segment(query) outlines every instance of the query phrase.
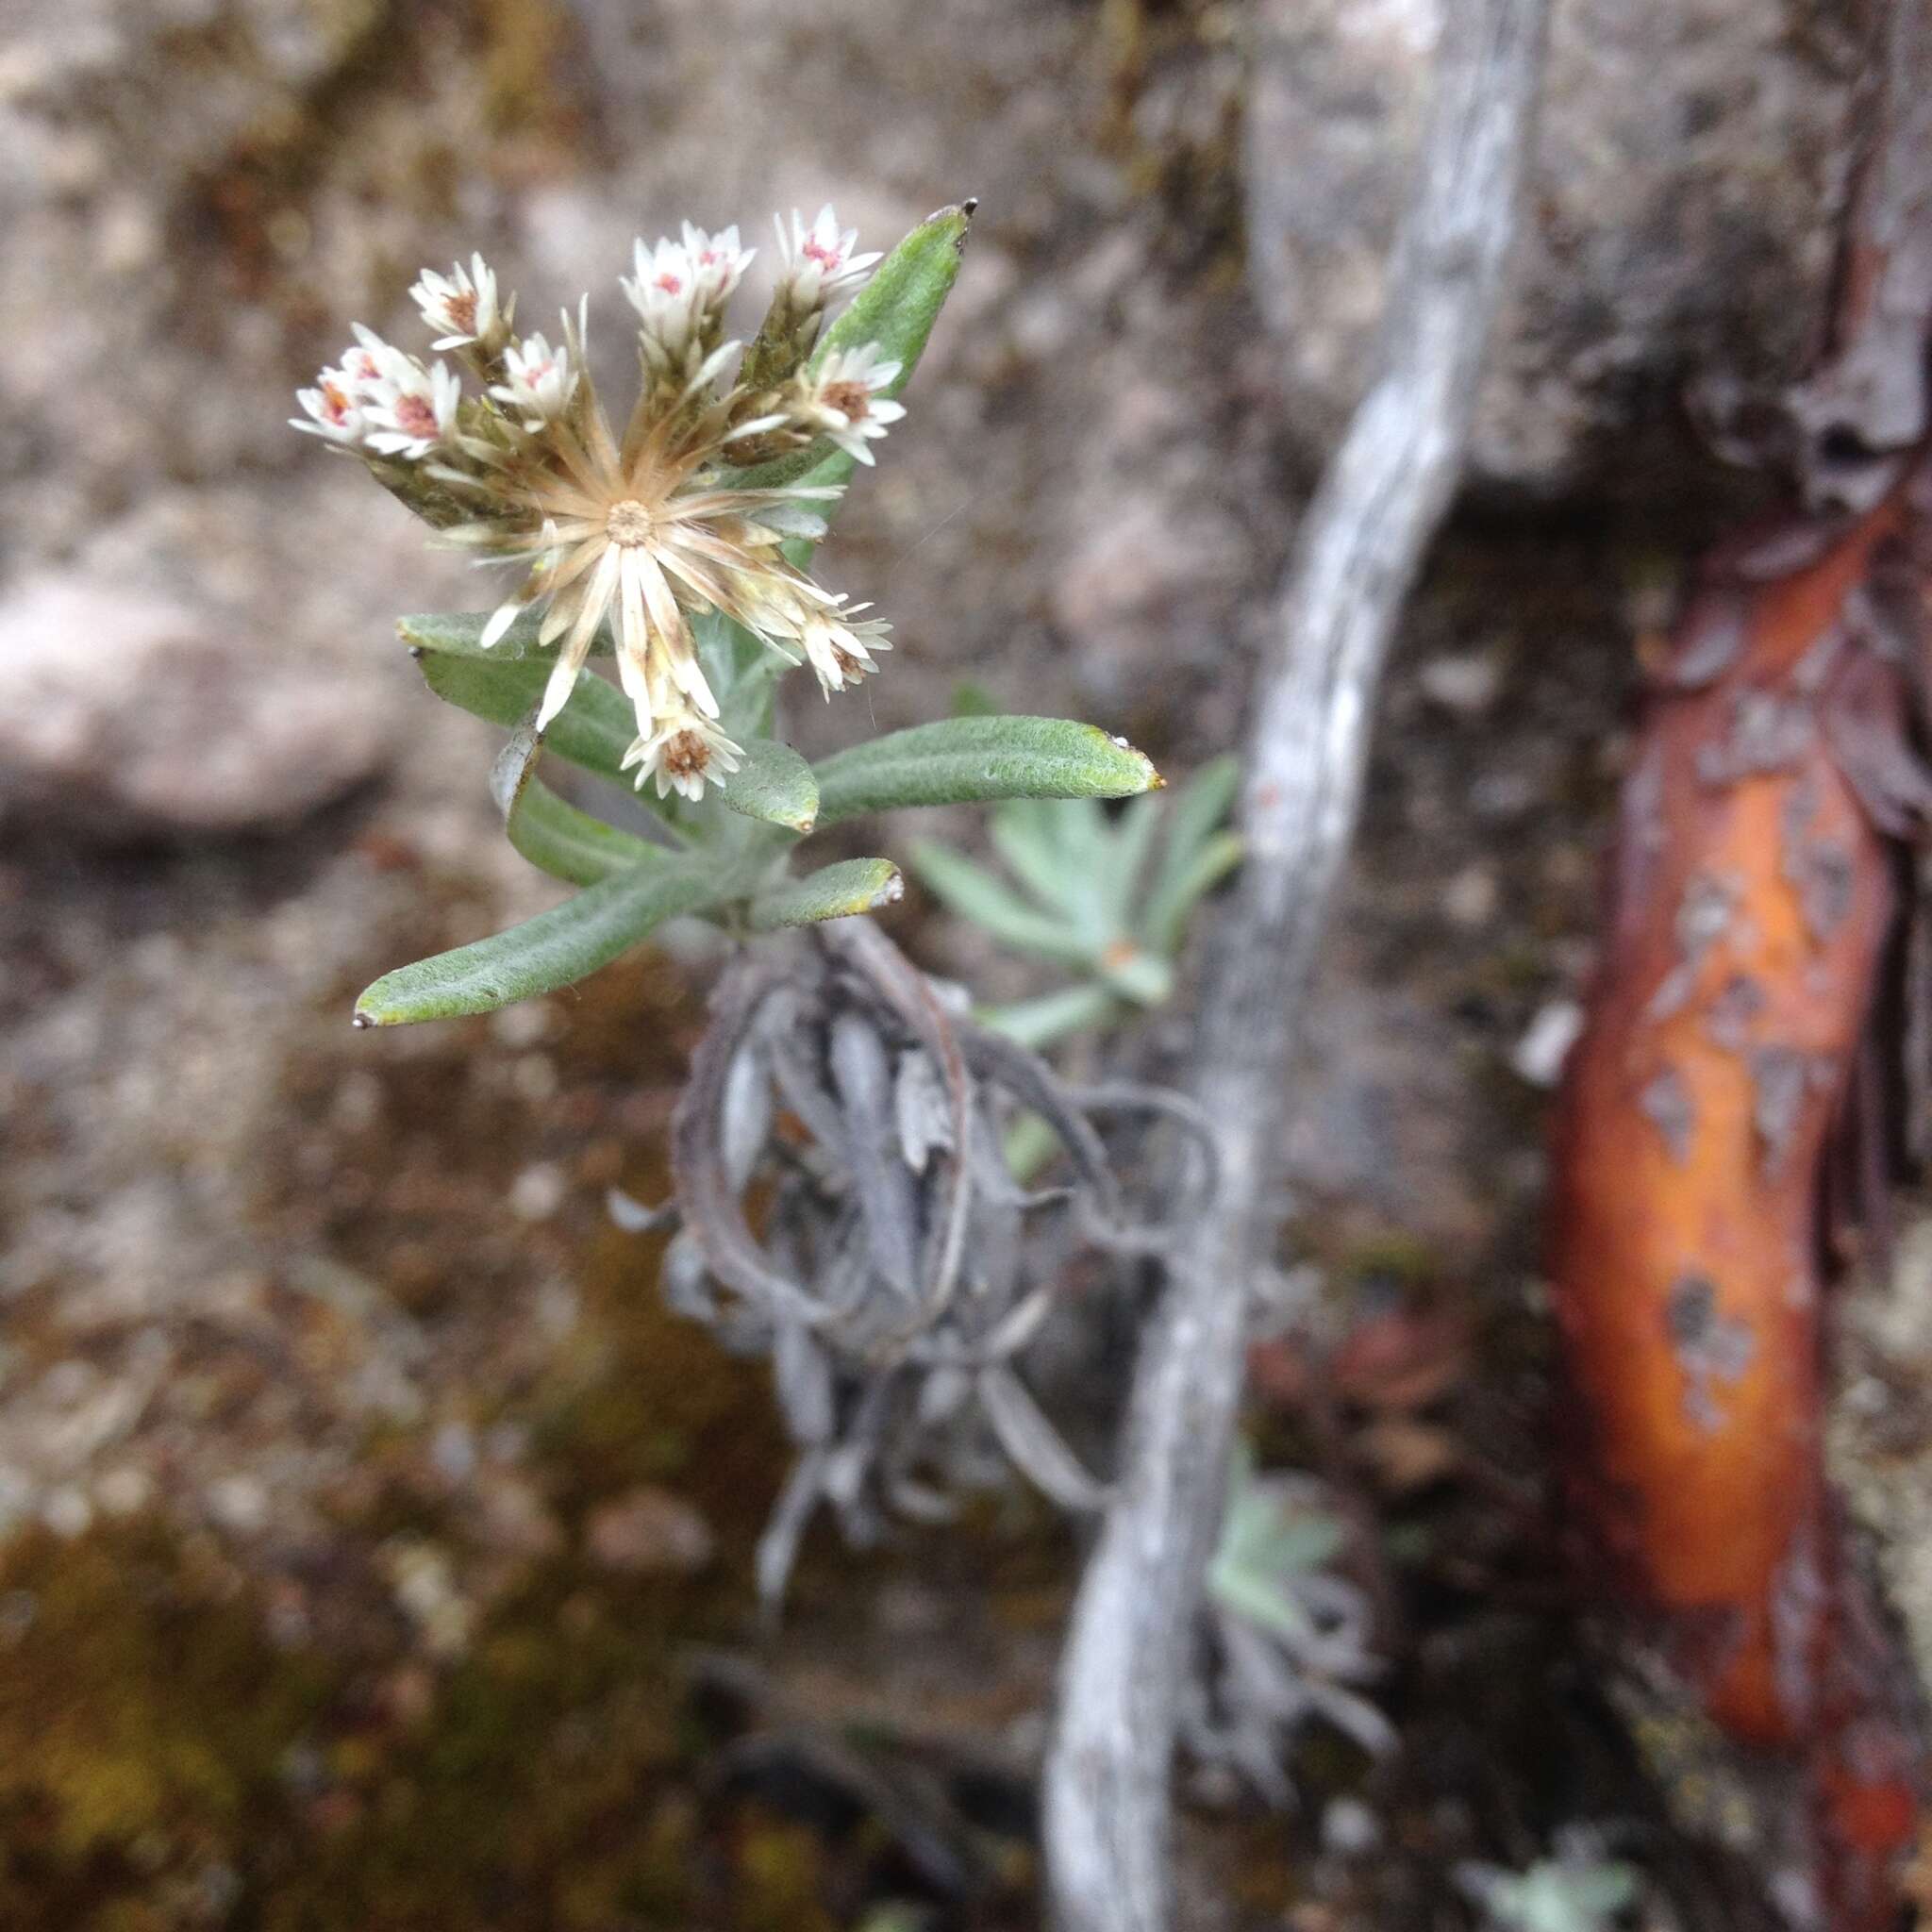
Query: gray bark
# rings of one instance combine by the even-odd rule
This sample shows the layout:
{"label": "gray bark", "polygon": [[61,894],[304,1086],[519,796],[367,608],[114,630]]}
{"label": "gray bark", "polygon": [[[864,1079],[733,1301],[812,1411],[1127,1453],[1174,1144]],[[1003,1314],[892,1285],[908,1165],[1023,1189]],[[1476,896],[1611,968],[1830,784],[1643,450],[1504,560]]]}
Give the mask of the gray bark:
{"label": "gray bark", "polygon": [[1311,503],[1283,588],[1278,644],[1260,669],[1241,811],[1247,862],[1208,969],[1197,1093],[1221,1136],[1221,1191],[1212,1225],[1169,1264],[1167,1291],[1144,1340],[1124,1438],[1121,1474],[1075,1606],[1045,1779],[1045,1840],[1054,1913],[1062,1932],[1166,1932],[1172,1909],[1169,1788],[1179,1690],[1191,1667],[1201,1577],[1217,1529],[1241,1381],[1248,1287],[1273,1236],[1269,1214],[1296,1018],[1357,816],[1375,694],[1403,601],[1461,469],[1485,341],[1497,305],[1542,57],[1545,0],[1468,0],[1446,10],[1419,181],[1396,246],[1374,378]]}

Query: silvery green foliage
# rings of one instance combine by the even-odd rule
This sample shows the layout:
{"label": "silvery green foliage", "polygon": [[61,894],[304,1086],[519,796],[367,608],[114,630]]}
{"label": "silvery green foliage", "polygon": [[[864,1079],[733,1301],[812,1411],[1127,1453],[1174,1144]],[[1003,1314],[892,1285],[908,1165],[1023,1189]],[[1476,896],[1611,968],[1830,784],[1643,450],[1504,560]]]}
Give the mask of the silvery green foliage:
{"label": "silvery green foliage", "polygon": [[1203,769],[1174,799],[1138,798],[1112,819],[1096,801],[1017,801],[995,808],[989,822],[992,844],[1013,884],[944,845],[920,841],[908,855],[914,874],[959,916],[972,921],[1003,943],[1077,975],[1070,984],[1033,999],[987,1010],[985,1023],[1035,1048],[1073,1032],[1118,1021],[1137,1009],[1163,1004],[1174,991],[1174,965],[1191,912],[1240,860],[1240,840],[1224,826],[1237,782],[1236,760],[1222,758]]}
{"label": "silvery green foliage", "polygon": [[[559,639],[541,610],[547,566],[540,558],[526,608],[407,617],[398,627],[435,695],[511,733],[491,779],[511,844],[536,866],[580,890],[558,906],[516,927],[383,975],[356,1003],[357,1024],[384,1025],[476,1013],[567,987],[633,948],[673,917],[702,916],[736,937],[867,913],[901,895],[899,871],[887,858],[848,859],[800,874],[793,868],[798,843],[814,830],[860,815],[927,804],[1128,797],[1160,783],[1144,756],[1092,726],[1041,717],[964,716],[873,739],[811,766],[776,736],[776,685],[818,633],[791,649],[700,599],[678,619],[679,676],[708,704],[671,708],[684,737],[674,745],[641,734],[638,673],[609,614]],[[766,329],[744,352],[765,380],[896,395],[911,375],[958,271],[972,208],[941,209],[901,242],[822,337],[789,324],[788,348]],[[758,497],[771,552],[770,576],[796,593],[826,520],[815,512],[785,525],[797,494],[827,510],[868,450],[840,434],[853,419],[834,409],[815,441],[808,434],[817,407],[800,389],[785,433],[803,444],[753,468],[699,472],[721,491]],[[439,398],[425,391],[427,457],[364,449],[373,469],[430,523],[448,525],[449,450],[462,452],[508,502],[531,432],[497,412],[444,426]],[[433,323],[455,304],[503,320],[493,289],[463,270],[425,279],[418,294]],[[787,256],[793,277],[834,246],[843,261],[852,238],[796,225]],[[488,371],[513,352],[505,323],[490,339],[464,337],[465,352]],[[646,376],[669,323],[657,312],[654,281],[642,289]],[[405,358],[369,379],[397,390],[432,384],[434,375]],[[631,674],[627,692],[573,663],[615,652]],[[594,808],[602,786],[637,799],[625,824]],[[541,775],[546,754],[576,769],[568,797]],[[708,782],[664,783],[676,758],[708,764]],[[564,429],[588,392],[587,378],[557,398]],[[325,435],[333,405],[325,385],[305,408]],[[812,662],[828,689],[857,673]],[[632,790],[632,770],[657,772],[657,792]],[[663,420],[683,421],[675,382]]]}
{"label": "silvery green foliage", "polygon": [[1638,1899],[1639,1876],[1633,1865],[1606,1857],[1602,1834],[1589,1827],[1572,1825],[1557,1834],[1554,1857],[1538,1861],[1520,1872],[1478,1861],[1467,1861],[1455,1868],[1457,1887],[1482,1910],[1487,1924],[1498,1932],[1607,1932]]}
{"label": "silvery green foliage", "polygon": [[1356,1688],[1375,1679],[1382,1667],[1371,1649],[1372,1621],[1368,1600],[1355,1585],[1327,1568],[1345,1541],[1344,1525],[1329,1506],[1324,1485],[1301,1474],[1257,1471],[1245,1446],[1235,1460],[1218,1544],[1207,1578],[1209,1662],[1204,1682],[1195,1690],[1188,1723],[1189,1742],[1203,1760],[1227,1764],[1274,1803],[1292,1796],[1282,1760],[1296,1733],[1313,1720],[1324,1719],[1374,1756],[1393,1749],[1396,1735],[1383,1713]]}
{"label": "silvery green foliage", "polygon": [[[577,321],[566,317],[562,344],[511,335],[511,308],[481,258],[419,283],[417,300],[483,393],[368,335],[302,399],[308,428],[356,456],[427,522],[486,558],[528,564],[525,579],[494,612],[413,615],[398,626],[434,695],[508,733],[489,779],[511,845],[575,893],[519,926],[385,974],[357,1003],[358,1024],[390,1024],[478,1013],[570,986],[679,917],[704,917],[737,941],[674,1119],[675,1202],[659,1211],[612,1203],[626,1226],[675,1226],[661,1277],[669,1303],[740,1351],[768,1356],[799,1457],[759,1551],[760,1591],[775,1604],[808,1515],[829,1502],[855,1539],[872,1535],[885,1513],[943,1514],[958,1491],[1019,1468],[1067,1508],[1093,1508],[1104,1493],[1048,1421],[1026,1383],[1024,1351],[1051,1312],[1059,1260],[1077,1243],[1144,1254],[1196,1212],[1212,1181],[1205,1125],[1187,1105],[1141,1089],[1070,1090],[1024,1047],[978,1027],[862,917],[901,895],[898,869],[882,858],[794,868],[802,840],[853,817],[930,805],[1130,798],[1161,783],[1145,756],[1091,725],[976,712],[883,735],[811,765],[778,736],[777,685],[806,663],[828,695],[875,669],[886,631],[807,575],[827,512],[891,422],[957,273],[973,204],[936,213],[906,238],[823,332],[828,306],[872,265],[829,211],[780,233],[785,273],[762,329],[747,345],[724,341],[724,308],[750,258],[733,230],[640,246],[627,295],[639,313],[642,381],[627,430],[618,436],[592,391]],[[1092,1119],[1124,1110],[1169,1118],[1198,1145],[1195,1183],[1169,1191],[1160,1220],[1138,1224],[1125,1208]],[[1059,1141],[1066,1184],[1029,1195],[1007,1166],[1002,1137],[1019,1109]],[[1177,929],[1194,883],[1175,876],[1147,930]],[[770,1200],[756,1237],[745,1212],[748,1189]],[[631,794],[622,813],[599,812],[600,787]],[[617,684],[590,672],[591,657],[615,658]],[[1123,987],[1158,990],[1113,961]],[[573,772],[554,790],[546,754]]]}

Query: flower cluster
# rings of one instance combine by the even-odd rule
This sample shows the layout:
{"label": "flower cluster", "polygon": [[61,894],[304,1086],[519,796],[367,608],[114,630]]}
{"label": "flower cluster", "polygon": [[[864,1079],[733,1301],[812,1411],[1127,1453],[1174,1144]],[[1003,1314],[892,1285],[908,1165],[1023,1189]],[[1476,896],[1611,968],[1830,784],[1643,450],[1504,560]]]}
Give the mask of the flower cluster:
{"label": "flower cluster", "polygon": [[780,282],[763,324],[748,347],[725,338],[725,309],[752,258],[734,227],[711,235],[686,223],[679,238],[636,244],[633,275],[620,282],[638,321],[641,393],[620,435],[594,392],[583,350],[588,299],[561,316],[559,335],[512,333],[513,308],[479,254],[446,275],[425,270],[411,291],[440,351],[454,351],[475,386],[441,360],[425,364],[358,325],[355,343],[299,397],[297,426],[362,456],[390,488],[479,561],[518,564],[524,577],[484,627],[483,644],[496,643],[525,609],[541,608],[539,641],[561,645],[537,717],[540,731],[561,710],[603,625],[612,629],[621,683],[635,710],[639,734],[625,762],[644,782],[695,799],[737,769],[741,751],[718,726],[719,706],[699,660],[690,619],[715,610],[734,619],[789,663],[809,663],[827,696],[874,671],[889,627],[818,584],[782,554],[786,540],[823,535],[822,505],[841,487],[756,482],[737,473],[825,441],[862,464],[903,408],[889,396],[901,370],[873,343],[843,346],[811,359],[828,307],[860,284],[875,261],[825,207],[811,224],[779,221]]}

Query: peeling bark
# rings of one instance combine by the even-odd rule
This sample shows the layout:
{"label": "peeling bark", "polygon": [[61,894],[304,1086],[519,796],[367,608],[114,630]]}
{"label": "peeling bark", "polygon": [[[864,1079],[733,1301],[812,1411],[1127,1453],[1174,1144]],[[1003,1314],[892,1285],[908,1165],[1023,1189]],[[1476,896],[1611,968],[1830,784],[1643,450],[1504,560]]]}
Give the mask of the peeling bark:
{"label": "peeling bark", "polygon": [[1846,1218],[1883,1239],[1890,1148],[1883,1094],[1912,1085],[1884,987],[1907,948],[1908,854],[1932,822],[1925,746],[1932,506],[1926,349],[1932,339],[1932,0],[1892,0],[1877,47],[1832,341],[1815,372],[1786,397],[1796,492],[1810,510],[1726,545],[1709,559],[1650,703],[1622,808],[1604,958],[1558,1110],[1550,1260],[1575,1428],[1566,1467],[1576,1520],[1624,1608],[1645,1625],[1707,1713],[1733,1738],[1794,1771],[1809,1810],[1809,1844],[1795,1848],[1815,1917],[1835,1929],[1883,1926],[1899,1914],[1898,1867],[1925,1813],[1924,1701],[1859,1572],[1827,1488],[1821,1445],[1824,1341],[1821,1307]]}
{"label": "peeling bark", "polygon": [[[1870,587],[1895,564],[1912,510],[1903,485],[1823,546],[1757,541],[1713,559],[1652,696],[1619,828],[1606,952],[1559,1106],[1551,1261],[1568,1375],[1582,1410],[1569,1462],[1574,1510],[1625,1608],[1634,1611],[1709,1715],[1741,1743],[1803,1760],[1812,1786],[1818,1877],[1834,1926],[1881,1923],[1891,1896],[1889,1870],[1916,1824],[1917,1741],[1891,1689],[1885,1636],[1845,1562],[1824,1480],[1821,1445],[1821,1295],[1829,1261],[1823,1214],[1824,1176],[1901,910],[1899,848],[1869,800],[1895,793],[1897,771],[1917,772],[1904,665],[1869,624]],[[1745,714],[1782,718],[1776,758],[1712,758]]]}

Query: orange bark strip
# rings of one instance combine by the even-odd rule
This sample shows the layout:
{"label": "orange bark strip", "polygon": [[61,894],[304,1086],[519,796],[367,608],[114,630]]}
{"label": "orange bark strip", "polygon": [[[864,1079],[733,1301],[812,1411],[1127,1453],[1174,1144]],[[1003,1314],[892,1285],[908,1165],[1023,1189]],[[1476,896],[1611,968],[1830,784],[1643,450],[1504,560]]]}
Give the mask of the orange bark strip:
{"label": "orange bark strip", "polygon": [[1878,1925],[1894,1907],[1893,1867],[1921,1816],[1919,1744],[1888,1689],[1889,1641],[1842,1560],[1824,1470],[1821,1441],[1824,1174],[1901,910],[1897,840],[1932,799],[1912,752],[1896,596],[1928,491],[1922,475],[1837,530],[1801,523],[1713,558],[1654,691],[1624,789],[1605,954],[1557,1110],[1551,1271],[1571,1404],[1570,1492],[1576,1518],[1624,1608],[1641,1621],[1712,1718],[1741,1742],[1801,1761],[1809,1782],[1820,1878],[1833,1925]]}
{"label": "orange bark strip", "polygon": [[1627,1595],[1670,1622],[1673,1650],[1713,1716],[1742,1739],[1766,1746],[1798,1742],[1813,1719],[1827,1593],[1819,1425],[1819,1169],[1895,911],[1890,857],[1839,768],[1821,723],[1854,645],[1845,636],[1845,604],[1897,515],[1888,504],[1797,571],[1756,585],[1719,575],[1688,611],[1675,661],[1682,674],[1727,650],[1730,659],[1702,690],[1665,691],[1655,702],[1625,791],[1611,939],[1584,1034],[1570,1060],[1559,1132],[1553,1273],[1571,1383],[1583,1402],[1587,1433],[1576,1500]]}

